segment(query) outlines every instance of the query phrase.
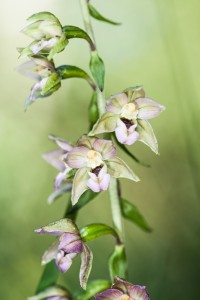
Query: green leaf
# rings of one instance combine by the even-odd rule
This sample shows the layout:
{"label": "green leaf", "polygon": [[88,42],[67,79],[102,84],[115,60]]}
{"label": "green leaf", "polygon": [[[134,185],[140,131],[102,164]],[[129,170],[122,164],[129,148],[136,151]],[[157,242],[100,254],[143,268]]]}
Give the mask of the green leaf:
{"label": "green leaf", "polygon": [[55,54],[59,53],[64,50],[68,43],[68,41],[65,35],[66,34],[62,34],[62,35],[58,41],[55,45],[51,50],[47,58],[49,59],[47,60],[51,60]]}
{"label": "green leaf", "polygon": [[151,228],[146,221],[137,208],[137,207],[128,201],[124,199],[121,199],[120,204],[121,202],[121,208],[123,217],[127,219],[135,224],[145,231],[147,232],[151,232],[152,230]]}
{"label": "green leaf", "polygon": [[105,73],[105,69],[103,60],[99,57],[97,52],[96,51],[92,51],[91,54],[90,65],[90,69],[93,76],[97,83],[100,90],[103,91],[104,87],[104,81]]}
{"label": "green leaf", "polygon": [[49,12],[41,12],[34,14],[27,19],[27,21],[33,22],[36,21],[50,21],[55,22],[61,25],[60,22],[56,16]]}
{"label": "green leaf", "polygon": [[71,298],[71,296],[69,292],[64,288],[59,286],[53,285],[55,286],[51,286],[43,290],[36,295],[31,297],[28,297],[28,300],[40,300],[50,298],[56,296],[66,297],[67,299]]}
{"label": "green leaf", "polygon": [[97,94],[95,91],[92,96],[91,102],[90,102],[88,110],[88,115],[90,127],[91,130],[93,126],[97,121],[99,117],[99,113],[97,101]]}
{"label": "green leaf", "polygon": [[52,261],[46,265],[43,273],[36,291],[36,294],[40,293],[42,291],[48,287],[55,284],[59,276],[60,271],[58,270],[56,266],[55,261]]}
{"label": "green leaf", "polygon": [[109,281],[105,280],[96,280],[89,282],[86,290],[80,289],[82,290],[75,291],[74,296],[73,298],[77,300],[88,300],[94,297],[94,295],[103,291],[109,288],[110,288],[111,284]]}
{"label": "green leaf", "polygon": [[60,85],[60,77],[58,73],[52,73],[48,78],[48,79],[44,87],[41,92],[41,95],[44,96],[50,93],[54,92],[54,87],[56,87],[56,91],[59,83]]}
{"label": "green leaf", "polygon": [[84,39],[89,42],[92,51],[96,50],[95,49],[95,46],[93,42],[89,36],[85,31],[78,27],[74,26],[65,26],[63,27],[63,31],[65,34],[67,39],[75,38],[79,38]]}
{"label": "green leaf", "polygon": [[57,71],[60,75],[62,79],[77,78],[85,79],[90,85],[92,88],[93,89],[95,90],[96,88],[95,84],[88,74],[83,70],[75,66],[69,65],[64,65],[60,66],[56,69]]}
{"label": "green leaf", "polygon": [[104,235],[106,235],[110,234],[117,238],[119,240],[118,236],[115,230],[111,227],[104,224],[96,223],[95,224],[91,224],[84,227],[80,229],[80,233],[81,237],[84,242],[89,242],[87,241],[93,240],[100,237]]}
{"label": "green leaf", "polygon": [[102,16],[91,4],[88,4],[89,12],[90,14],[93,18],[98,20],[101,21],[114,25],[121,25],[121,23],[117,22],[115,22]]}
{"label": "green leaf", "polygon": [[47,199],[48,204],[52,204],[54,202],[56,202],[54,201],[63,195],[63,194],[69,191],[71,191],[72,185],[71,183],[66,183],[62,185],[59,189],[55,191],[51,194],[49,195],[48,200]]}
{"label": "green leaf", "polygon": [[122,243],[122,245],[116,245],[114,251],[110,257],[109,260],[109,268],[110,276],[112,281],[114,280],[115,276],[118,276],[122,278],[126,278],[127,267],[127,263],[125,251],[125,247]]}
{"label": "green leaf", "polygon": [[93,256],[93,255],[89,247],[85,244],[83,244],[83,250],[81,254],[81,264],[79,276],[80,282],[80,284],[83,289],[86,289],[88,279],[92,268]]}
{"label": "green leaf", "polygon": [[150,165],[145,163],[140,160],[127,149],[125,145],[120,143],[117,139],[114,133],[113,136],[116,142],[119,147],[120,148],[129,156],[137,163],[141,165],[146,167],[150,167]]}

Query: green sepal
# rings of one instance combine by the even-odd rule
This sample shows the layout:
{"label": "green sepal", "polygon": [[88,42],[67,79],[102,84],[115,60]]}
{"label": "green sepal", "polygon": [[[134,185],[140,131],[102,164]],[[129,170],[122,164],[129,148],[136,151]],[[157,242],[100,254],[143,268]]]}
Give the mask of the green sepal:
{"label": "green sepal", "polygon": [[114,251],[109,258],[109,268],[110,276],[112,281],[114,280],[115,276],[118,276],[122,278],[126,278],[127,263],[125,250],[125,246],[122,244],[120,245],[116,245]]}
{"label": "green sepal", "polygon": [[95,91],[92,96],[91,101],[88,108],[88,112],[89,124],[91,130],[93,126],[97,121],[99,117],[99,113],[97,101],[97,94]]}
{"label": "green sepal", "polygon": [[75,38],[79,38],[84,39],[88,42],[90,46],[92,51],[96,50],[95,49],[95,46],[93,42],[89,36],[85,31],[78,27],[74,26],[68,26],[68,25],[63,27],[63,31],[65,34],[67,39]]}
{"label": "green sepal", "polygon": [[89,2],[88,6],[90,15],[95,19],[101,21],[114,25],[121,25],[121,23],[117,22],[115,22],[107,18],[106,18],[99,13]]}
{"label": "green sepal", "polygon": [[125,89],[123,92],[126,93],[127,97],[131,100],[129,101],[133,101],[138,98],[142,98],[145,97],[145,93],[143,87],[141,86],[133,86],[135,87],[130,87]]}
{"label": "green sepal", "polygon": [[53,285],[46,288],[40,292],[35,295],[36,296],[28,297],[28,300],[40,300],[45,299],[56,296],[66,297],[66,299],[70,299],[71,297],[71,296],[68,290],[67,290],[63,287],[57,285]]}
{"label": "green sepal", "polygon": [[48,200],[47,199],[48,204],[52,204],[54,202],[64,194],[67,192],[71,191],[72,187],[72,184],[70,183],[66,183],[62,185],[59,189],[55,191],[51,194],[49,195]]}
{"label": "green sepal", "polygon": [[52,93],[58,89],[58,84],[60,84],[60,77],[58,73],[52,73],[49,77],[44,87],[41,92],[41,95],[44,96],[50,93]]}
{"label": "green sepal", "polygon": [[56,69],[59,74],[61,78],[62,79],[77,78],[81,78],[86,80],[95,91],[95,84],[88,74],[83,70],[75,66],[69,65],[63,65],[61,66],[60,66]]}
{"label": "green sepal", "polygon": [[87,285],[88,279],[90,275],[92,267],[93,258],[93,254],[89,247],[85,244],[83,244],[83,250],[81,254],[81,263],[79,275],[80,285],[85,291],[87,287]]}
{"label": "green sepal", "polygon": [[117,238],[118,241],[119,239],[119,238],[115,230],[111,227],[104,224],[99,223],[95,223],[86,226],[80,229],[80,235],[83,241],[83,242],[87,242],[91,240],[93,240],[100,237],[104,235],[106,235],[110,234]]}
{"label": "green sepal", "polygon": [[151,228],[146,221],[139,211],[137,207],[125,199],[121,198],[123,199],[120,199],[121,207],[121,209],[123,217],[132,222],[138,226],[142,229],[147,232],[151,232],[152,230]]}
{"label": "green sepal", "polygon": [[34,14],[27,19],[27,21],[33,22],[36,21],[50,21],[55,22],[61,26],[61,24],[57,17],[53,14],[49,12],[40,12],[35,14]]}
{"label": "green sepal", "polygon": [[111,284],[109,281],[105,280],[95,280],[90,282],[89,282],[86,290],[81,289],[77,291],[74,292],[73,297],[74,299],[79,300],[89,300],[94,297],[94,295],[103,291],[110,288]]}
{"label": "green sepal", "polygon": [[96,51],[92,51],[91,54],[90,65],[90,69],[92,74],[94,78],[97,83],[100,90],[103,91],[104,87],[104,86],[105,68],[103,60],[99,57],[97,52]]}
{"label": "green sepal", "polygon": [[48,287],[52,285],[56,284],[57,280],[59,276],[60,272],[56,266],[55,261],[50,261],[45,267],[42,275],[38,286],[36,292],[37,295],[39,293]]}
{"label": "green sepal", "polygon": [[68,41],[65,35],[66,34],[62,34],[60,38],[53,48],[51,50],[47,58],[49,59],[47,60],[51,60],[55,54],[59,53],[64,50],[68,43]]}
{"label": "green sepal", "polygon": [[134,155],[127,149],[125,145],[120,143],[117,139],[114,133],[113,136],[115,140],[115,141],[121,150],[122,150],[137,163],[145,167],[150,167],[150,165],[143,162]]}

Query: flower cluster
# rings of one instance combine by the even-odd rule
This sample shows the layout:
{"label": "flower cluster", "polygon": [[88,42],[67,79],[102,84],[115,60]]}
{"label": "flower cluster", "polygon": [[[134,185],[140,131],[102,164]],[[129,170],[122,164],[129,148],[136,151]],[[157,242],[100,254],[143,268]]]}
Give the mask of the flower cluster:
{"label": "flower cluster", "polygon": [[[94,137],[83,136],[77,141],[77,146],[73,147],[65,142],[64,143],[65,151],[64,155],[57,150],[44,154],[44,158],[53,166],[62,166],[61,172],[58,175],[55,180],[55,188],[58,189],[61,183],[66,177],[69,172],[76,169],[72,188],[72,203],[76,204],[82,194],[88,189],[90,189],[95,192],[107,190],[110,182],[110,177],[119,178],[121,177],[130,179],[137,182],[138,178],[123,160],[116,156],[116,149],[112,141],[101,139]],[[63,149],[63,143],[58,145]],[[59,163],[56,163],[58,159]]]}
{"label": "flower cluster", "polygon": [[94,135],[106,132],[115,132],[116,138],[120,143],[130,145],[137,141],[137,140],[142,142],[149,146],[154,152],[158,153],[157,141],[152,128],[150,124],[147,120],[151,119],[159,115],[165,108],[165,107],[156,102],[149,98],[146,98],[143,88],[139,87],[129,88],[122,93],[114,95],[109,98],[106,103],[106,111],[97,122],[90,133],[90,135]]}

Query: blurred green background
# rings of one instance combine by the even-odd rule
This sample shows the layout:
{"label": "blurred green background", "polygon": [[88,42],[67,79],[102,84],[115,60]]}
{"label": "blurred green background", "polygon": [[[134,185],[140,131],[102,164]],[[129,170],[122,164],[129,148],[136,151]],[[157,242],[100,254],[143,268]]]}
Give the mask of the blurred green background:
{"label": "blurred green background", "polygon": [[[199,297],[200,241],[200,197],[199,118],[200,106],[199,97],[200,41],[200,4],[198,0],[139,0],[113,0],[101,1],[97,0],[92,3],[105,15],[114,20],[122,22],[121,26],[116,27],[93,21],[99,51],[106,64],[106,96],[122,91],[126,87],[142,84],[148,96],[165,105],[167,109],[163,114],[152,122],[159,144],[160,156],[156,156],[143,144],[137,143],[131,147],[131,151],[141,159],[151,164],[151,168],[140,167],[121,153],[142,180],[136,184],[122,179],[123,193],[124,197],[136,204],[154,230],[151,234],[143,232],[131,223],[125,222],[130,281],[147,286],[152,300],[186,300]],[[46,138],[49,132],[74,141],[88,128],[87,117],[87,106],[92,92],[85,82],[75,79],[63,82],[62,88],[52,96],[36,103],[24,114],[23,103],[33,83],[30,79],[21,76],[15,71],[18,64],[16,47],[26,46],[31,41],[18,32],[27,25],[26,18],[32,14],[46,9],[57,15],[63,25],[72,24],[83,27],[78,0],[54,0],[30,1],[20,0],[16,2],[9,0],[1,0],[1,42],[0,53],[1,63],[0,156],[1,175],[0,180],[0,238],[0,267],[0,298],[8,300],[22,300],[33,294],[42,270],[40,257],[53,238],[35,235],[32,230],[61,217],[67,201],[66,197],[61,198],[52,206],[47,205],[46,200],[53,188],[53,181],[56,171],[42,160],[41,154],[56,147]],[[111,224],[108,194],[104,193],[81,211],[78,222],[80,227],[94,221]],[[113,248],[114,241],[106,236],[90,244],[94,254],[94,262],[91,278],[108,278],[107,259]],[[79,40],[72,40],[64,52],[56,57],[56,64],[74,64],[87,70],[89,57],[87,42]],[[78,259],[67,274],[61,277],[60,281],[75,289],[79,286],[77,273],[80,261]]]}

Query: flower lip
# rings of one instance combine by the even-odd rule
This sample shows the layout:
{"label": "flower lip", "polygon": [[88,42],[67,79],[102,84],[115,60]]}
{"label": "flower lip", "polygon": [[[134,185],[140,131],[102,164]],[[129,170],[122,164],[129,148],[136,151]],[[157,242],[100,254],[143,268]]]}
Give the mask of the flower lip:
{"label": "flower lip", "polygon": [[131,300],[131,299],[127,294],[123,294],[120,298],[120,300]]}
{"label": "flower lip", "polygon": [[129,120],[125,118],[121,118],[120,120],[124,123],[127,129],[129,129],[132,125],[133,127],[134,123],[133,120]]}
{"label": "flower lip", "polygon": [[103,167],[103,165],[99,165],[101,166],[98,166],[90,171],[93,173],[98,177],[98,176],[100,172]]}

